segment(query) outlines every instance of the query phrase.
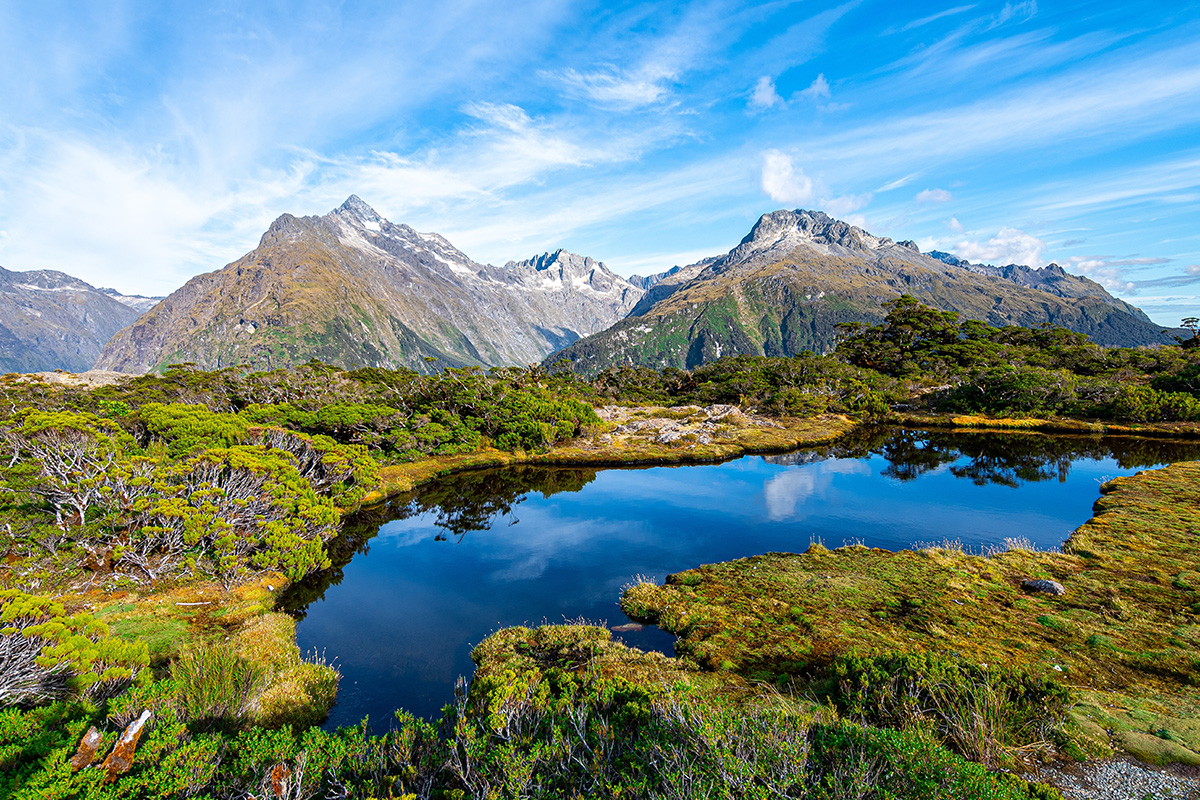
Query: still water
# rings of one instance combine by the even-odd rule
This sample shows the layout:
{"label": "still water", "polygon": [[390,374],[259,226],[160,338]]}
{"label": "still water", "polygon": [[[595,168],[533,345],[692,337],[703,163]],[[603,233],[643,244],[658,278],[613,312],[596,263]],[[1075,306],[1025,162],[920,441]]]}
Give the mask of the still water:
{"label": "still water", "polygon": [[[835,445],[774,456],[749,456],[714,465],[633,469],[510,468],[457,475],[352,519],[336,546],[334,568],[291,589],[283,604],[299,617],[298,641],[303,651],[321,650],[342,672],[338,702],[327,725],[348,725],[369,716],[377,729],[387,726],[396,707],[433,719],[451,698],[455,678],[472,674],[470,649],[498,627],[579,619],[615,627],[630,623],[616,604],[623,586],[640,574],[660,582],[669,573],[704,564],[773,551],[801,552],[816,540],[831,548],[854,542],[893,550],[952,539],[973,550],[1001,544],[1006,537],[1025,537],[1044,549],[1058,547],[1088,517],[1102,481],[1173,461],[1200,459],[1200,445],[1141,439],[1057,437],[1023,434],[953,434],[876,429],[860,432]],[[652,627],[615,634],[630,645],[671,652],[673,637]]]}

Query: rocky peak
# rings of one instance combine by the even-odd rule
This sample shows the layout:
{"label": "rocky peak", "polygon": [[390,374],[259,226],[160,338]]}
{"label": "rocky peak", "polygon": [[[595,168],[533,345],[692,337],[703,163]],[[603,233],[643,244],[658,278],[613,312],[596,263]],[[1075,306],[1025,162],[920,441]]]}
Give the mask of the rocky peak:
{"label": "rocky peak", "polygon": [[[766,255],[778,257],[800,246],[808,246],[827,254],[850,255],[865,255],[884,247],[895,245],[888,237],[876,237],[857,227],[832,217],[824,212],[804,209],[774,211],[762,216],[742,242],[713,268],[718,272],[735,263]],[[909,249],[915,249],[915,245],[904,245]]]}
{"label": "rocky peak", "polygon": [[307,229],[301,220],[290,214],[285,213],[276,219],[260,239],[259,248],[297,241],[305,235]]}
{"label": "rocky peak", "polygon": [[334,213],[346,220],[368,229],[378,231],[382,223],[386,221],[370,206],[353,193],[347,199]]}

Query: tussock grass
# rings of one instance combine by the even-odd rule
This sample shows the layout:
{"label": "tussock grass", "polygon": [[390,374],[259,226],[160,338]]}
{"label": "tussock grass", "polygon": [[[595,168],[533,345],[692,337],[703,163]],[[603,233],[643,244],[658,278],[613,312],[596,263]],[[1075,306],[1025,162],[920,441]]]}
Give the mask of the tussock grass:
{"label": "tussock grass", "polygon": [[268,668],[240,657],[231,649],[222,645],[186,649],[172,662],[171,675],[177,687],[176,705],[182,719],[199,729],[243,727],[255,718],[259,700],[269,681]]}

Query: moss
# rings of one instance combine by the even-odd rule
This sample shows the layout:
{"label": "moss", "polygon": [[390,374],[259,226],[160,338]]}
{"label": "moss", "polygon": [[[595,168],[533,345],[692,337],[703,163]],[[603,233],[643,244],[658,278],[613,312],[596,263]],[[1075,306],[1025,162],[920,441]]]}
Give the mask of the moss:
{"label": "moss", "polygon": [[1117,739],[1123,749],[1140,760],[1151,764],[1160,765],[1175,763],[1196,766],[1200,766],[1200,754],[1186,748],[1176,742],[1157,734],[1134,731],[1123,731],[1117,734]]}

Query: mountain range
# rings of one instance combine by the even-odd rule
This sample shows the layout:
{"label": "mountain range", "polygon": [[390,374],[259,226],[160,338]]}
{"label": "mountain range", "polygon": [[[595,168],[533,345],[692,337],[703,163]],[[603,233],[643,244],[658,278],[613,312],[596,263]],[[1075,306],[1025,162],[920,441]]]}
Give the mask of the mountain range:
{"label": "mountain range", "polygon": [[107,369],[136,374],[187,361],[209,370],[238,365],[267,370],[317,360],[344,366],[407,367],[428,373],[449,366],[501,366],[567,362],[576,370],[590,374],[615,364],[689,368],[727,354],[791,355],[802,350],[825,352],[835,347],[839,322],[879,322],[883,303],[905,293],[935,307],[999,325],[1058,325],[1085,333],[1099,344],[1128,346],[1172,343],[1170,336],[1135,307],[1110,295],[1101,285],[1052,265],[1041,268],[973,264],[942,252],[921,253],[915,244],[876,236],[823,213],[801,209],[768,213],[730,252],[650,276],[623,278],[593,259],[560,250],[498,267],[473,261],[443,237],[387,221],[355,195],[339,207],[322,216],[279,216],[262,236],[257,248],[222,269],[194,277],[165,299],[122,295],[55,272],[0,272],[0,366],[14,371]]}
{"label": "mountain range", "polygon": [[355,195],[324,217],[282,215],[270,227],[255,250],[220,270],[195,277],[108,342],[96,367],[126,372],[152,371],[172,362],[192,362],[209,369],[242,364],[261,370],[317,360],[348,366],[410,367],[424,372],[465,365],[523,365],[536,362],[585,335],[603,330],[629,313],[644,291],[594,260],[560,250],[499,267],[474,262],[437,233],[423,233],[385,220]]}
{"label": "mountain range", "polygon": [[566,360],[579,372],[593,373],[611,365],[690,368],[726,354],[791,355],[805,349],[823,353],[835,347],[838,322],[880,322],[886,312],[881,304],[902,294],[913,295],[928,305],[992,324],[1033,327],[1048,323],[1084,333],[1099,345],[1128,346],[1171,343],[1173,339],[1136,307],[1110,295],[1099,283],[1070,274],[1054,264],[1038,269],[1015,265],[1000,267],[972,264],[945,254],[922,254],[916,244],[878,237],[820,212],[799,209],[764,214],[740,244],[724,256],[682,269],[650,289],[629,316],[604,331],[584,338],[548,358],[547,365]]}
{"label": "mountain range", "polygon": [[162,299],[126,296],[107,289],[98,289],[83,281],[58,271],[42,270],[18,272],[0,268],[0,372],[36,372],[60,369],[76,373],[90,369],[100,354],[104,344],[115,332],[133,323],[144,309]]}

